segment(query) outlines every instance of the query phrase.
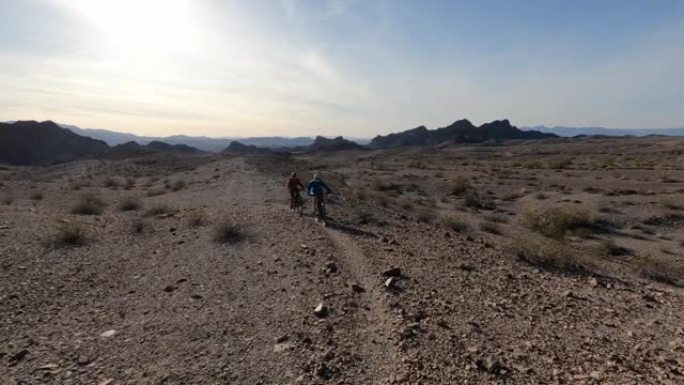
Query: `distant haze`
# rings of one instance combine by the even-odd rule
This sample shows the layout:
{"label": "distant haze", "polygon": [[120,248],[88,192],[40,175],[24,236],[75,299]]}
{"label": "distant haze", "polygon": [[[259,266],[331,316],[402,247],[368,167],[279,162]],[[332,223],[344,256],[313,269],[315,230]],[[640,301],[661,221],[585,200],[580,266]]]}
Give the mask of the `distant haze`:
{"label": "distant haze", "polygon": [[3,21],[0,25],[0,120],[49,120],[155,137],[178,135],[228,137],[340,135],[365,138],[418,126],[443,127],[464,116],[477,125],[506,117],[519,126],[530,126],[545,122],[566,126],[598,126],[632,128],[684,126],[684,1],[666,0],[541,1],[353,0],[225,0],[0,0]]}

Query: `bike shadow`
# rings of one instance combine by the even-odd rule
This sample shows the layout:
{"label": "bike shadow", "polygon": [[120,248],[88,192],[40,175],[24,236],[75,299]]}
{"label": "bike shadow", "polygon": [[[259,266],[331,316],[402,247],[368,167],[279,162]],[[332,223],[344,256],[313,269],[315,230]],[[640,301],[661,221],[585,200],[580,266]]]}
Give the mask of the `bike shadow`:
{"label": "bike shadow", "polygon": [[377,236],[373,233],[362,230],[346,224],[341,223],[332,219],[328,218],[326,221],[326,227],[335,230],[351,235],[356,236],[363,236],[373,238],[377,238]]}

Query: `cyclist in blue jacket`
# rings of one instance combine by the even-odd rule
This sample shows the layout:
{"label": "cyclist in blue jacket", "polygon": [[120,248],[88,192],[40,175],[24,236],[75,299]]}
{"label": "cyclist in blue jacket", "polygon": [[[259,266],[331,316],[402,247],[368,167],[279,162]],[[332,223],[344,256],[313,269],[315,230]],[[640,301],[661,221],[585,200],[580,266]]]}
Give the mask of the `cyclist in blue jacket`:
{"label": "cyclist in blue jacket", "polygon": [[321,205],[325,203],[325,193],[332,193],[332,191],[321,179],[319,174],[315,173],[312,180],[308,183],[307,188],[307,194],[313,197],[314,216],[320,212]]}

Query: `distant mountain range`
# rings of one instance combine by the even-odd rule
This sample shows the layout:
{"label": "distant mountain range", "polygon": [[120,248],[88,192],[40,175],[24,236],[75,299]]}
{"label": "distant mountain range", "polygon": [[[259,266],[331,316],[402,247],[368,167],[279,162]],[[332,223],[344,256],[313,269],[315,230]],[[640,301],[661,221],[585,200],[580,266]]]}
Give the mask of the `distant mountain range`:
{"label": "distant mountain range", "polygon": [[[115,146],[121,144],[129,142],[135,142],[143,145],[154,141],[177,145],[182,144],[197,148],[203,151],[215,153],[220,153],[225,149],[234,141],[249,146],[254,146],[262,148],[278,149],[302,147],[308,146],[314,143],[315,138],[311,137],[250,137],[246,138],[240,137],[224,137],[216,138],[201,136],[197,137],[181,135],[164,137],[149,137],[100,129],[81,128],[76,126],[64,124],[60,124],[61,126],[69,129],[77,134],[104,141],[111,146]],[[365,144],[369,139],[353,139],[358,143]]]}
{"label": "distant mountain range", "polygon": [[523,131],[514,126],[507,120],[499,120],[484,124],[478,127],[465,119],[461,119],[448,126],[431,130],[423,126],[397,133],[390,134],[386,136],[377,136],[371,140],[369,147],[376,149],[384,149],[408,146],[432,145],[454,143],[474,143],[492,140],[531,139],[543,139],[556,137],[556,135],[537,131]]}
{"label": "distant mountain range", "polygon": [[559,126],[549,127],[541,125],[540,126],[528,127],[523,127],[522,130],[534,130],[546,133],[550,133],[564,137],[571,137],[581,135],[619,136],[645,136],[652,135],[675,136],[684,136],[684,128],[678,128],[656,129],[649,128],[639,129],[626,129],[595,127],[569,127]]}

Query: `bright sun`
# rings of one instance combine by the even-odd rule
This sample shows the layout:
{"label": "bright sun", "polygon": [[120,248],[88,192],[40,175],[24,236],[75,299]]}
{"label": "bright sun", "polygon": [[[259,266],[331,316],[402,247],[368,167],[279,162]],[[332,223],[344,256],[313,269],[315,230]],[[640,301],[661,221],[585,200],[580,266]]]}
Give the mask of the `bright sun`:
{"label": "bright sun", "polygon": [[184,51],[191,49],[196,40],[194,36],[195,32],[190,11],[191,0],[60,0],[79,15],[84,18],[103,33],[106,39],[118,49],[136,52],[159,53],[170,53]]}

